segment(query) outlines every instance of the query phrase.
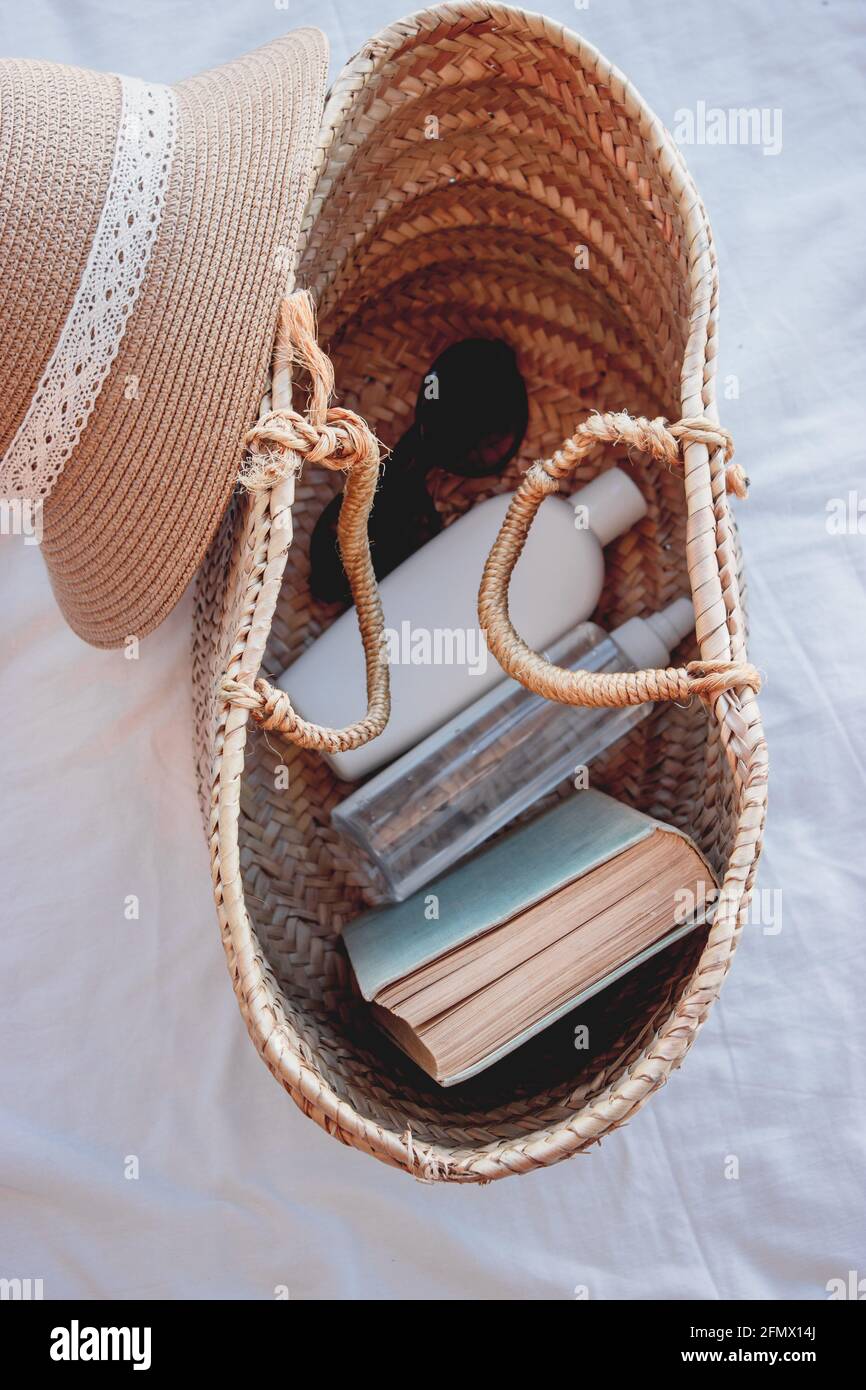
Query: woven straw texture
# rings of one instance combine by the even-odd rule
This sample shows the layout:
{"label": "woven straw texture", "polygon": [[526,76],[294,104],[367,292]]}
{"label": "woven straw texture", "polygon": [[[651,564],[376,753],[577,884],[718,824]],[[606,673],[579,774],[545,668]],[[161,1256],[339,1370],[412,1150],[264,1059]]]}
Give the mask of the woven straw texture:
{"label": "woven straw texture", "polygon": [[[334,364],[340,404],[361,414],[384,443],[392,446],[411,420],[419,380],[442,348],[465,336],[503,337],[515,348],[532,405],[523,455],[494,490],[514,489],[531,460],[550,457],[593,410],[715,421],[716,262],[703,208],[671,138],[625,79],[582,39],[543,18],[485,3],[444,5],[389,27],[348,63],[326,106],[315,188],[304,227],[298,283],[309,287],[318,305],[320,337]],[[346,791],[319,755],[255,727],[242,703],[227,699],[225,675],[241,685],[279,674],[337,615],[309,595],[307,551],[311,529],[339,480],[309,465],[271,488],[237,496],[199,578],[194,649],[201,785],[220,923],[231,976],[250,1035],[269,1068],[304,1112],[337,1138],[426,1180],[485,1181],[535,1169],[581,1151],[627,1120],[681,1063],[721,986],[743,925],[760,845],[766,799],[766,757],[756,700],[747,683],[691,700],[662,699],[645,721],[593,768],[593,784],[692,833],[724,882],[715,924],[666,951],[581,1009],[591,1048],[575,1051],[572,1019],[563,1021],[472,1082],[442,1091],[377,1032],[351,986],[339,933],[364,904],[364,882],[346,863],[328,817]],[[606,587],[596,618],[606,627],[657,609],[692,586],[699,642],[674,657],[744,667],[743,585],[738,544],[727,501],[725,449],[690,435],[677,466],[627,444],[598,440],[579,455],[565,485],[571,491],[617,461],[629,469],[648,500],[648,517],[608,549]],[[492,489],[441,473],[432,477],[437,506],[449,522]]]}

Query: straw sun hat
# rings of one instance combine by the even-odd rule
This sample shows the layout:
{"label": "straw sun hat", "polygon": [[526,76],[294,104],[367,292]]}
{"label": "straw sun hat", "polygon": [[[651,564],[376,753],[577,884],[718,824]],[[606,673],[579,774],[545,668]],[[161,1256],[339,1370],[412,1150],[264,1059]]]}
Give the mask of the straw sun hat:
{"label": "straw sun hat", "polygon": [[170,87],[38,61],[0,60],[0,497],[40,507],[43,550],[58,603],[75,632],[97,646],[112,647],[153,630],[177,602],[207,549],[237,479],[244,431],[255,416],[268,373],[278,306],[294,256],[327,78],[327,44],[320,31],[303,28],[225,66]]}

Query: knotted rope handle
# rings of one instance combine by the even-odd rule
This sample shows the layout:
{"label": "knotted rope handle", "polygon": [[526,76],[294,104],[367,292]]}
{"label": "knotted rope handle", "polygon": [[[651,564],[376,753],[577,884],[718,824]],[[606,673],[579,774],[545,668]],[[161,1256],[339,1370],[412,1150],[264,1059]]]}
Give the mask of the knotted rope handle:
{"label": "knotted rope handle", "polygon": [[254,721],[264,729],[276,731],[300,747],[335,753],[363,746],[383,730],[390,714],[390,689],[384,639],[384,618],[371,558],[367,525],[378,481],[380,462],[379,443],[364,420],[350,410],[329,406],[334,386],[333,366],[317,343],[314,303],[308,293],[300,290],[282,302],[274,356],[274,381],[295,363],[304,368],[309,376],[310,397],[306,416],[288,407],[274,409],[263,416],[244,438],[250,452],[239,481],[251,493],[262,492],[298,475],[305,461],[347,473],[337,530],[339,549],[354,600],[366,663],[367,711],[364,719],[338,730],[303,720],[292,707],[289,696],[260,676],[251,684],[226,675],[219,689],[224,700],[249,711]]}
{"label": "knotted rope handle", "polygon": [[[560,491],[560,483],[598,443],[628,444],[670,465],[680,463],[681,441],[706,443],[710,448],[723,448],[728,464],[734,449],[728,433],[707,419],[688,419],[670,427],[663,419],[648,420],[621,413],[591,415],[549,460],[538,461],[529,468],[516,491],[484,567],[478,598],[478,614],[489,648],[506,672],[533,692],[558,702],[582,706],[625,706],[660,700],[688,700],[695,694],[709,704],[724,691],[737,687],[760,688],[760,676],[748,663],[695,661],[685,667],[620,673],[591,673],[558,667],[529,647],[511,624],[508,608],[508,588],[512,572],[523,550],[533,520],[544,498]],[[728,490],[744,492],[747,481],[741,470],[727,474]]]}

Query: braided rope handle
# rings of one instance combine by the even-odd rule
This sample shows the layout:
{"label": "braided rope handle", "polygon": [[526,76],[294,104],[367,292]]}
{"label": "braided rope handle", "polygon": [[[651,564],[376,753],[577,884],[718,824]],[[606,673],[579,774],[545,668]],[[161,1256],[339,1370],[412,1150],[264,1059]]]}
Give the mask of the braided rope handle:
{"label": "braided rope handle", "polygon": [[282,302],[274,356],[274,380],[296,363],[306,370],[311,387],[307,416],[287,407],[268,411],[244,437],[249,453],[239,481],[250,493],[263,493],[298,475],[305,461],[345,472],[346,480],[337,529],[340,556],[349,580],[365,654],[367,699],[366,716],[341,730],[315,724],[299,717],[286,693],[259,676],[252,684],[226,675],[219,686],[224,700],[247,710],[262,729],[277,731],[297,746],[333,753],[360,747],[382,732],[390,714],[390,686],[384,639],[384,618],[370,553],[367,525],[379,478],[380,446],[366,422],[352,411],[329,405],[334,385],[333,365],[317,343],[314,304],[308,292],[298,291]]}
{"label": "braided rope handle", "polygon": [[[582,706],[625,706],[660,700],[688,700],[695,694],[708,703],[730,688],[760,689],[760,674],[749,664],[724,661],[695,661],[685,667],[622,673],[592,673],[559,667],[531,649],[513,627],[508,611],[508,592],[511,575],[523,549],[533,520],[544,498],[560,491],[560,483],[599,442],[629,445],[669,465],[681,463],[681,442],[701,442],[723,450],[728,464],[734,448],[727,432],[706,419],[688,419],[670,427],[664,419],[634,418],[625,413],[592,414],[549,460],[535,462],[525,474],[514,496],[486,561],[478,596],[478,614],[489,648],[505,671],[531,691],[558,702]],[[728,490],[745,491],[745,475],[727,470]]]}

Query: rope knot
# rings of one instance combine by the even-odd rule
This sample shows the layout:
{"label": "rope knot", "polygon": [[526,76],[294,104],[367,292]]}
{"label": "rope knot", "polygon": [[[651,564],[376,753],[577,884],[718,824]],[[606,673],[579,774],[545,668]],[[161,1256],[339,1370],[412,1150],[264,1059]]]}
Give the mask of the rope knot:
{"label": "rope knot", "polygon": [[741,465],[732,463],[734,452],[734,443],[730,432],[722,426],[703,417],[687,417],[667,427],[669,434],[684,447],[691,443],[699,442],[705,444],[710,451],[724,450],[726,491],[744,500],[748,497],[749,479]]}
{"label": "rope knot", "polygon": [[683,464],[683,447],[695,442],[704,443],[711,451],[724,450],[726,490],[744,499],[748,494],[749,479],[741,467],[732,463],[734,445],[729,430],[703,417],[689,417],[671,425],[663,416],[650,419],[632,416],[625,412],[593,412],[549,459],[538,461],[530,471],[536,486],[548,492],[547,479],[556,484],[571,473],[575,466],[598,444],[622,445],[649,455],[671,468]]}
{"label": "rope knot", "polygon": [[241,475],[241,482],[250,491],[266,490],[288,477],[297,475],[305,462],[343,471],[370,467],[378,469],[380,454],[378,441],[367,423],[356,413],[341,407],[329,407],[317,422],[291,409],[273,410],[261,418],[244,436],[244,444],[250,454]]}
{"label": "rope knot", "polygon": [[696,694],[704,700],[710,700],[730,689],[749,688],[756,694],[760,691],[762,683],[760,673],[749,663],[720,660],[710,661],[697,660],[689,663],[686,668],[689,694]]}
{"label": "rope knot", "polygon": [[250,683],[226,675],[220,683],[218,694],[228,703],[247,710],[255,723],[265,730],[276,730],[288,734],[298,725],[298,717],[286,693],[260,678]]}

